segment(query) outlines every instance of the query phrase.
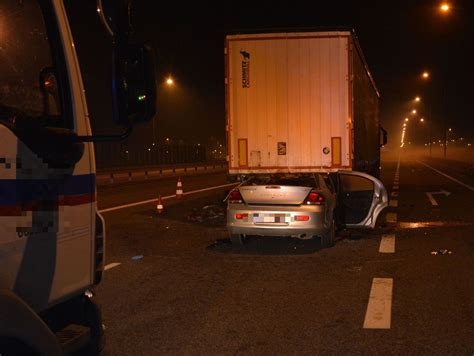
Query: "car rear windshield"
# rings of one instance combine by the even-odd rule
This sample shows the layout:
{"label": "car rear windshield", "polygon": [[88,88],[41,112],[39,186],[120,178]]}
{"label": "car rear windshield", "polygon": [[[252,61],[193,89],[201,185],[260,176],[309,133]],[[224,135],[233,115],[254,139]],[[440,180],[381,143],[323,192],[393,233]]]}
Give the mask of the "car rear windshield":
{"label": "car rear windshield", "polygon": [[316,175],[257,175],[251,177],[241,185],[246,186],[269,185],[292,186],[298,186],[319,188],[319,181]]}

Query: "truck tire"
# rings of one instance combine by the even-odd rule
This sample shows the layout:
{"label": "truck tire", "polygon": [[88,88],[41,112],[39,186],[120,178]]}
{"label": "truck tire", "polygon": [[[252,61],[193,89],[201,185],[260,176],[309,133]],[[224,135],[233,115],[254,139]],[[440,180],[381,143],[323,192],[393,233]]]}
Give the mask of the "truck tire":
{"label": "truck tire", "polygon": [[244,245],[244,235],[240,234],[229,234],[229,237],[231,242],[233,246],[240,246]]}
{"label": "truck tire", "polygon": [[321,247],[324,248],[334,247],[335,237],[335,229],[336,229],[335,225],[335,221],[332,221],[331,226],[327,233],[322,235],[321,238]]}

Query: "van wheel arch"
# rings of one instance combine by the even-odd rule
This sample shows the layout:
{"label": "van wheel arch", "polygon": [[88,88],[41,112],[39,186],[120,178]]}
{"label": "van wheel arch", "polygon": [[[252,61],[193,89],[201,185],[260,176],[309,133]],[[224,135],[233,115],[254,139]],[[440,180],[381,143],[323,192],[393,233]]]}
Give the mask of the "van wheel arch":
{"label": "van wheel arch", "polygon": [[59,343],[56,337],[35,311],[12,291],[4,289],[0,291],[0,315],[6,317],[0,319],[0,340],[6,344],[0,346],[8,347],[8,345],[29,348],[38,354],[55,355],[61,355],[62,353]]}

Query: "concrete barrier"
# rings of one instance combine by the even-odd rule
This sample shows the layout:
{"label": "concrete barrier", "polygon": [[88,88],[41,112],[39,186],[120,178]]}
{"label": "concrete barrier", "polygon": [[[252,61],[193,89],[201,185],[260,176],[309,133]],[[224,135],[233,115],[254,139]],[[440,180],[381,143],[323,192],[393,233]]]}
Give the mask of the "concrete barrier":
{"label": "concrete barrier", "polygon": [[179,175],[187,176],[188,175],[196,175],[209,174],[227,171],[227,164],[224,163],[220,164],[209,163],[205,164],[200,164],[160,167],[148,167],[128,169],[116,169],[108,171],[106,170],[99,170],[96,175],[96,179],[97,185],[106,185],[130,182],[164,178]]}

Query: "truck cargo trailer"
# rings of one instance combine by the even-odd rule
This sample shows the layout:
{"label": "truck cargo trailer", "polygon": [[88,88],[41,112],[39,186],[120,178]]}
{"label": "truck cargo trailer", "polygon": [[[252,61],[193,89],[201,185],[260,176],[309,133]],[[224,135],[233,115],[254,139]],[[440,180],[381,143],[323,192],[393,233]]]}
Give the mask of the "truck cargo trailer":
{"label": "truck cargo trailer", "polygon": [[327,31],[323,32],[298,32],[239,34],[226,36],[225,48],[226,70],[226,100],[229,174],[242,175],[264,173],[289,173],[332,172],[342,170],[354,170],[363,171],[375,176],[379,176],[381,135],[379,120],[379,94],[353,31]]}

